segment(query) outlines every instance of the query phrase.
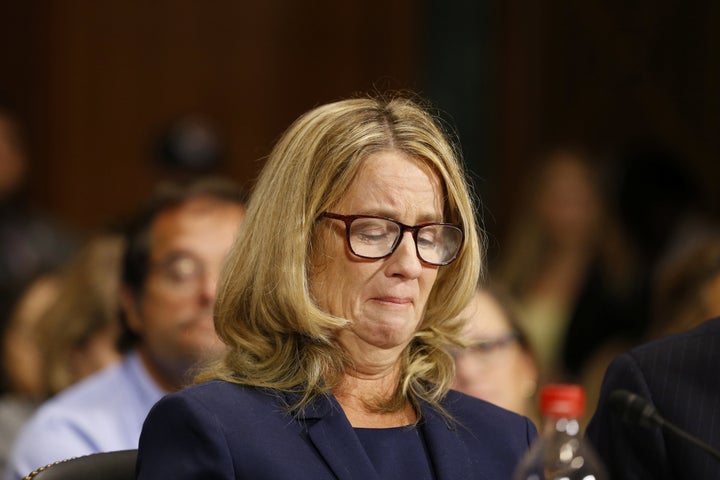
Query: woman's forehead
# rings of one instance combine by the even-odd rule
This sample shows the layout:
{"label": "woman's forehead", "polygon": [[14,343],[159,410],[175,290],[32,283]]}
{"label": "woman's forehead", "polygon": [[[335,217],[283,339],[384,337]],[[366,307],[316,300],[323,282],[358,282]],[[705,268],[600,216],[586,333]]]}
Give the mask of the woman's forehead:
{"label": "woman's forehead", "polygon": [[[441,179],[426,162],[398,151],[384,151],[371,154],[365,158],[347,189],[341,195],[336,204],[351,208],[363,208],[373,210],[386,208],[391,210],[406,209],[410,206],[424,211],[421,215],[433,218],[442,213],[443,191]],[[369,213],[382,214],[381,210],[355,213]]]}

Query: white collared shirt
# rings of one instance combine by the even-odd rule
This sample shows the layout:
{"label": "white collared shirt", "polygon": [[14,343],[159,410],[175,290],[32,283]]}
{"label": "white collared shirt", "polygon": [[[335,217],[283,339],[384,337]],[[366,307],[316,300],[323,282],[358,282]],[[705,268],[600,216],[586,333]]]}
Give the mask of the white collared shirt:
{"label": "white collared shirt", "polygon": [[110,366],[72,386],[45,402],[22,429],[13,447],[3,479],[8,480],[19,480],[32,471],[56,461],[98,452],[131,449],[136,449],[144,420],[152,406],[166,393],[151,378],[136,351],[131,351],[121,363]]}

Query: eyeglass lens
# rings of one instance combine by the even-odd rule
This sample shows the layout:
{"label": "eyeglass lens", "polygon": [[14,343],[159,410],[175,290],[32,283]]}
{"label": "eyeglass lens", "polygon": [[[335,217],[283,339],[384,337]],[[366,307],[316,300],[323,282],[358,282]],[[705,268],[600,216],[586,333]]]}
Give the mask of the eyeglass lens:
{"label": "eyeglass lens", "polygon": [[[351,222],[348,235],[351,250],[357,255],[368,258],[381,258],[390,254],[399,242],[401,233],[401,226],[389,219],[373,218],[356,218]],[[415,234],[417,253],[422,260],[431,264],[445,264],[452,260],[458,252],[462,239],[462,231],[457,227],[449,225],[432,224],[419,228]]]}
{"label": "eyeglass lens", "polygon": [[453,349],[451,352],[456,361],[461,357],[470,358],[479,365],[487,365],[491,363],[505,359],[510,349],[506,348],[512,345],[517,341],[517,335],[514,331],[499,337],[481,340],[471,344],[463,349]]}
{"label": "eyeglass lens", "polygon": [[179,291],[188,291],[196,289],[205,273],[205,269],[201,261],[193,256],[185,254],[174,255],[164,261],[156,264],[155,269],[159,274],[164,283],[169,287]]}

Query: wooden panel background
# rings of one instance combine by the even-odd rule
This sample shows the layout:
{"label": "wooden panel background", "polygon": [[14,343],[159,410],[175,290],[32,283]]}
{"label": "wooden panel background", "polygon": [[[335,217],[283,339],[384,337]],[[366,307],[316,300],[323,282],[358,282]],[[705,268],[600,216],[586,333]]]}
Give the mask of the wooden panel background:
{"label": "wooden panel background", "polygon": [[504,221],[514,208],[516,198],[513,186],[521,174],[532,168],[535,153],[545,145],[565,141],[579,141],[608,154],[609,160],[620,161],[616,154],[633,141],[654,142],[674,152],[698,181],[708,199],[708,208],[717,213],[720,200],[720,107],[720,3],[703,1],[658,1],[548,0],[528,3],[518,0],[496,2],[495,58],[492,83],[496,101],[492,109],[494,132],[491,155],[494,172],[490,199],[500,232]]}
{"label": "wooden panel background", "polygon": [[196,111],[212,119],[227,143],[227,158],[219,170],[244,182],[251,182],[274,140],[295,117],[312,106],[363,91],[415,88],[417,19],[409,1],[301,2],[273,0],[259,2],[170,0],[146,1],[47,0],[4,5],[0,23],[10,25],[4,34],[3,70],[14,78],[5,88],[11,91],[27,114],[32,132],[34,167],[30,188],[37,203],[82,229],[100,226],[131,210],[166,172],[153,163],[153,144],[164,126],[179,114]]}
{"label": "wooden panel background", "polygon": [[196,110],[214,119],[227,142],[228,156],[220,171],[251,183],[276,136],[300,113],[314,105],[362,91],[407,88],[427,94],[455,120],[468,154],[467,162],[482,177],[481,192],[493,218],[488,228],[500,231],[514,205],[518,177],[532,166],[533,152],[553,139],[577,139],[608,149],[640,136],[658,138],[677,150],[705,184],[717,205],[720,174],[720,54],[720,2],[702,2],[566,0],[522,1],[427,0],[265,1],[260,2],[171,0],[143,1],[77,0],[34,0],[0,3],[0,91],[10,94],[25,117],[31,134],[34,166],[29,186],[35,203],[80,228],[100,226],[131,210],[166,172],[152,163],[152,143],[162,127],[179,114]]}

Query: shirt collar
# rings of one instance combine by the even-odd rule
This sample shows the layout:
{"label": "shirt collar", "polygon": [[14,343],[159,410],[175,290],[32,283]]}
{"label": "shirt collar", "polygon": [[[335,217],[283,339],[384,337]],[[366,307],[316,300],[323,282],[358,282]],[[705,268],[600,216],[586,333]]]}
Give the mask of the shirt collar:
{"label": "shirt collar", "polygon": [[133,350],[128,353],[124,363],[124,368],[128,369],[129,377],[135,381],[142,399],[149,404],[153,404],[168,393],[154,381],[141,359],[138,350]]}

